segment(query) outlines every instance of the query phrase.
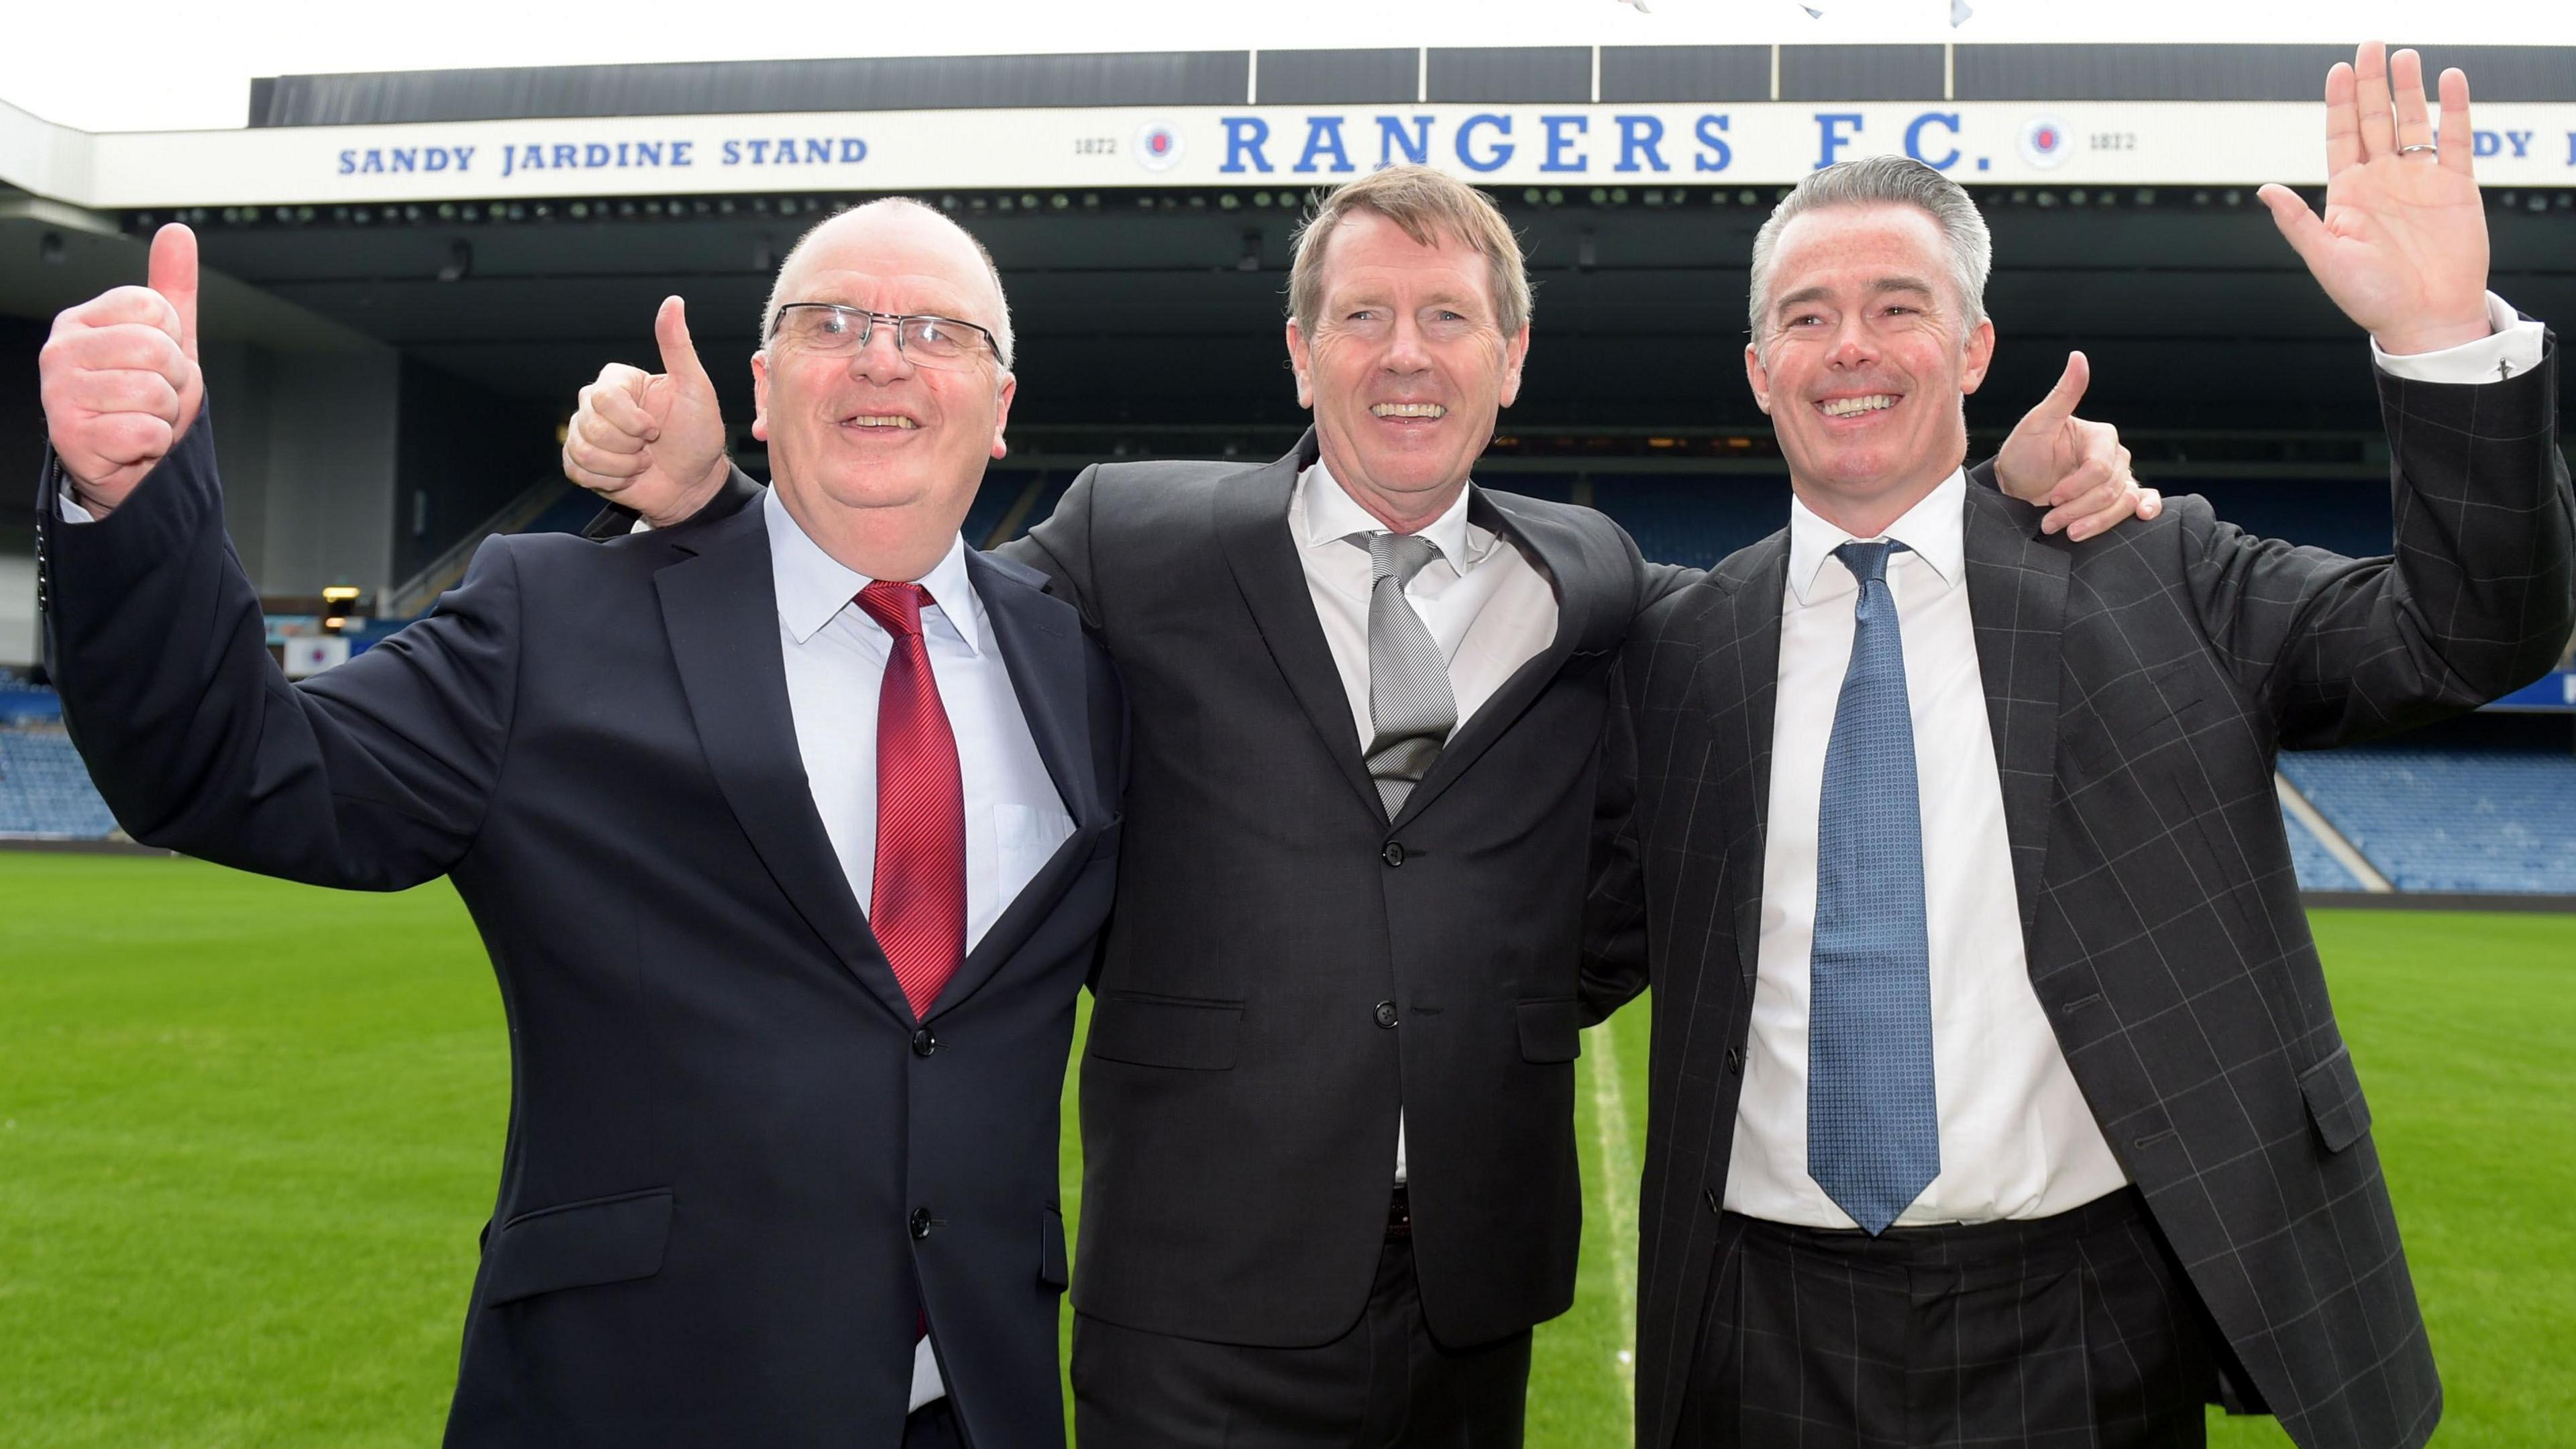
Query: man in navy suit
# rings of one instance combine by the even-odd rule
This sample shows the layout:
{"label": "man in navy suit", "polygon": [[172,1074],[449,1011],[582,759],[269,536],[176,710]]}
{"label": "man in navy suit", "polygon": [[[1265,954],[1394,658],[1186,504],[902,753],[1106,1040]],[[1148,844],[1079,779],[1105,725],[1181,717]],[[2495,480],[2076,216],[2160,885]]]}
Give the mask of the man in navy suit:
{"label": "man in navy suit", "polygon": [[819,227],[782,264],[754,377],[776,485],[727,517],[599,546],[564,536],[493,538],[436,613],[329,674],[290,686],[267,656],[258,598],[228,545],[195,345],[195,239],[178,227],[155,239],[150,288],[121,287],[62,315],[42,359],[50,441],[38,540],[44,640],[72,734],[121,824],[138,839],[290,880],[386,891],[449,875],[485,934],[511,1023],[515,1095],[498,1199],[472,1296],[447,1441],[475,1445],[1060,1445],[1056,1305],[1067,1275],[1056,1183],[1057,1109],[1075,1002],[1112,897],[1124,704],[1105,657],[1035,571],[966,550],[957,533],[1013,399],[1009,315],[989,257],[936,212],[901,201],[862,208]]}

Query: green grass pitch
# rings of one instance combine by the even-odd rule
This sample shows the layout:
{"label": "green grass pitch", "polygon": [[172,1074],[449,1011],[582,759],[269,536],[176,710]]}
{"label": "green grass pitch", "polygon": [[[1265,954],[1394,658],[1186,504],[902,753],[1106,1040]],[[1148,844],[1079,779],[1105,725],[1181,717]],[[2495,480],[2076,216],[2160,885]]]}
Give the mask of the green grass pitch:
{"label": "green grass pitch", "polygon": [[[445,1410],[476,1242],[497,1174],[508,1077],[498,997],[462,906],[443,884],[388,898],[314,891],[182,861],[0,853],[0,1446],[408,1446],[434,1442]],[[2576,917],[2333,912],[2317,922],[2341,1017],[2363,1074],[2449,1393],[2440,1445],[2460,1449],[2576,1443],[2576,1110]],[[1588,1034],[1577,1101],[1589,1193],[1578,1304],[1538,1333],[1529,1414],[1533,1449],[1624,1444],[1634,1179],[1645,1123],[1646,1007]],[[2287,1444],[2264,1419],[2216,1425],[2221,1449]],[[1078,1211],[1078,1150],[1069,1131],[1062,1151],[1068,1218]]]}

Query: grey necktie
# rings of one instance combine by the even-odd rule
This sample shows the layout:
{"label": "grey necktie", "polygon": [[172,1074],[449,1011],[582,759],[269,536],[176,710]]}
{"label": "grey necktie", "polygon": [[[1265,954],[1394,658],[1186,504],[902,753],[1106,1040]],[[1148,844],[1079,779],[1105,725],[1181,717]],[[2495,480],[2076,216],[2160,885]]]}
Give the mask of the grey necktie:
{"label": "grey necktie", "polygon": [[1440,553],[1435,545],[1417,535],[1376,532],[1365,539],[1371,562],[1372,584],[1368,627],[1371,719],[1375,734],[1365,758],[1390,821],[1395,817],[1432,764],[1456,723],[1456,706],[1445,659],[1403,590]]}

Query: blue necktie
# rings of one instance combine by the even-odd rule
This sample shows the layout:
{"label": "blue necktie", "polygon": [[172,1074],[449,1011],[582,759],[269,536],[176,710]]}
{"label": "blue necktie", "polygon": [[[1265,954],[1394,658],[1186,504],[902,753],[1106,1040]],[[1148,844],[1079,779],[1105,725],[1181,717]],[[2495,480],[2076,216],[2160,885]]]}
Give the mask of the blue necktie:
{"label": "blue necktie", "polygon": [[1859,581],[1853,644],[1824,763],[1817,846],[1817,893],[1811,964],[1808,1100],[1808,1170],[1830,1199],[1873,1236],[1885,1230],[1939,1174],[1939,1150],[1933,1065],[1924,874],[1914,743],[1897,609],[1885,574],[1890,554],[1903,543],[1847,542],[1834,553]]}

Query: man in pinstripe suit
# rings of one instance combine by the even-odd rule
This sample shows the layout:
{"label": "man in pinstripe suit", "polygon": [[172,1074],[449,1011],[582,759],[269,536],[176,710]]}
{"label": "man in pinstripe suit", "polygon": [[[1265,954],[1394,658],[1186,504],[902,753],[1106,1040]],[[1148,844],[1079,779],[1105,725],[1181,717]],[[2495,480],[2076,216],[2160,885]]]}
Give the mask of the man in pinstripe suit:
{"label": "man in pinstripe suit", "polygon": [[2028,506],[1963,484],[1960,396],[1980,383],[1995,341],[1982,311],[1986,230],[1964,191],[1917,163],[1882,157],[1817,173],[1782,202],[1755,245],[1748,375],[1792,465],[1792,523],[1647,612],[1629,636],[1612,748],[1635,768],[1625,830],[1598,887],[1590,982],[1602,1001],[1657,985],[1642,1234],[1638,1437],[1648,1446],[2197,1445],[2207,1400],[2275,1414],[2301,1449],[2412,1449],[2432,1432],[2441,1394],[2351,1062],[2304,918],[2271,782],[2274,753],[2381,735],[2475,706],[2546,671],[2576,623],[2568,474],[2553,445],[2555,348],[2485,290],[2487,247],[2462,76],[2444,75],[2437,131],[2416,57],[2371,46],[2327,80],[2331,185],[2323,219],[2278,186],[2264,199],[2327,293],[2372,335],[2393,461],[2395,557],[2360,561],[2247,537],[2191,498],[2082,550],[2040,533]]}

